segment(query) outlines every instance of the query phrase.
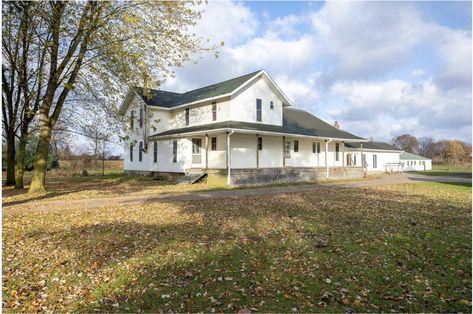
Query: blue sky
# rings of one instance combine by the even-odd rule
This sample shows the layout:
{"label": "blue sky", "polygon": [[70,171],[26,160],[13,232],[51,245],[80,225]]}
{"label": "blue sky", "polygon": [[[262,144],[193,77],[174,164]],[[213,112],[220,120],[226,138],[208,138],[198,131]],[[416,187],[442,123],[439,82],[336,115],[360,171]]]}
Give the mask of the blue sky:
{"label": "blue sky", "polygon": [[192,31],[213,43],[225,42],[225,46],[219,49],[220,57],[216,59],[212,54],[203,55],[176,71],[176,77],[167,81],[162,88],[166,90],[183,91],[203,86],[260,69],[266,69],[276,82],[295,102],[297,107],[304,109],[329,122],[339,120],[342,128],[361,136],[387,141],[397,135],[405,133],[442,139],[457,138],[471,143],[471,2],[263,2],[210,2],[203,9],[203,17]]}

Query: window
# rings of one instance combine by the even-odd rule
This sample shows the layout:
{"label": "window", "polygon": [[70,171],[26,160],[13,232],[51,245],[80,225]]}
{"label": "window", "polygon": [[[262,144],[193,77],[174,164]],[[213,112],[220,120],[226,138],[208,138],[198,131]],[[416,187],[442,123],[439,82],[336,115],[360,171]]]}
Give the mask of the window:
{"label": "window", "polygon": [[190,110],[191,109],[187,108],[185,110],[185,125],[188,126],[189,124]]}
{"label": "window", "polygon": [[216,121],[217,119],[217,103],[215,102],[213,103],[212,104],[212,121]]}
{"label": "window", "polygon": [[291,144],[291,142],[289,141],[285,141],[284,144],[284,158],[290,158]]}
{"label": "window", "polygon": [[133,129],[134,125],[134,119],[135,111],[131,111],[130,114],[130,128]]}
{"label": "window", "polygon": [[130,143],[129,149],[130,159],[131,163],[133,160],[133,144]]}
{"label": "window", "polygon": [[212,137],[211,140],[211,149],[212,151],[216,151],[217,149],[217,139],[216,137]]}
{"label": "window", "polygon": [[299,144],[298,140],[294,140],[294,152],[298,152],[299,150]]}
{"label": "window", "polygon": [[141,129],[143,126],[143,108],[140,108],[140,112],[139,115],[140,113],[139,121],[139,125]]}
{"label": "window", "polygon": [[260,99],[256,99],[256,121],[261,122],[262,120],[262,100]]}
{"label": "window", "polygon": [[173,140],[173,148],[172,146],[173,154],[173,163],[176,163],[177,161],[177,140]]}
{"label": "window", "polygon": [[362,161],[362,167],[366,167],[367,165],[366,158],[366,154],[362,154],[362,159],[361,157]]}
{"label": "window", "polygon": [[373,168],[376,169],[377,167],[377,155],[374,154],[373,157]]}
{"label": "window", "polygon": [[353,165],[356,165],[357,163],[357,157],[356,159],[357,155],[354,155],[353,158]]}
{"label": "window", "polygon": [[352,160],[351,155],[349,152],[346,157],[346,162],[347,166],[351,166],[352,164]]}
{"label": "window", "polygon": [[316,144],[317,143],[313,142],[312,149],[313,153],[316,153]]}
{"label": "window", "polygon": [[263,148],[263,142],[262,137],[258,137],[258,150],[262,150]]}
{"label": "window", "polygon": [[143,142],[140,141],[139,144],[139,160],[141,163],[142,159],[143,147]]}
{"label": "window", "polygon": [[339,155],[340,145],[341,144],[337,143],[335,145],[335,150],[336,154],[335,155],[336,161],[339,161]]}
{"label": "window", "polygon": [[273,101],[270,101],[270,109],[273,110],[274,108],[274,106]]}
{"label": "window", "polygon": [[155,162],[157,162],[158,148],[158,143],[155,139],[153,149],[153,162],[157,163]]}

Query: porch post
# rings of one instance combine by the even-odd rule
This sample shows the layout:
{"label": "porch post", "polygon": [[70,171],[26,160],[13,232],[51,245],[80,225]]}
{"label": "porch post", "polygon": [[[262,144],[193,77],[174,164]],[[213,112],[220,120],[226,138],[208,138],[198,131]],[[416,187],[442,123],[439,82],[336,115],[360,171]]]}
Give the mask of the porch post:
{"label": "porch post", "polygon": [[360,157],[361,161],[361,165],[363,173],[364,174],[365,174],[364,171],[365,173],[364,169],[365,165],[364,166],[365,161],[363,155],[363,143],[360,143],[360,151],[361,155]]}
{"label": "porch post", "polygon": [[256,168],[259,168],[259,147],[258,145],[259,141],[259,137],[257,133],[256,135]]}
{"label": "porch post", "polygon": [[234,130],[233,130],[230,132],[227,131],[227,185],[230,185],[231,183],[231,144],[230,142],[231,136],[234,132]]}
{"label": "porch post", "polygon": [[283,141],[282,139],[283,156],[283,169],[285,166],[285,136],[282,137]]}
{"label": "porch post", "polygon": [[327,180],[329,178],[329,174],[328,157],[328,140],[325,140],[325,159],[326,175]]}
{"label": "porch post", "polygon": [[208,169],[208,141],[209,137],[208,139],[208,134],[206,134],[205,137],[205,169]]}

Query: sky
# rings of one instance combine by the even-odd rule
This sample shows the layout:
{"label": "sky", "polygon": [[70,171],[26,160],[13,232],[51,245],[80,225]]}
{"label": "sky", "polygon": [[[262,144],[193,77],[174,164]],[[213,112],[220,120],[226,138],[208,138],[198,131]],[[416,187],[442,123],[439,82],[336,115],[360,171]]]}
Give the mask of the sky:
{"label": "sky", "polygon": [[213,53],[203,54],[176,70],[176,76],[165,83],[161,88],[168,91],[182,92],[215,83],[261,69],[265,70],[294,102],[296,107],[306,110],[330,123],[339,121],[341,128],[357,135],[387,142],[397,135],[409,133],[419,137],[428,136],[438,139],[458,139],[472,143],[472,39],[471,2],[305,2],[265,1],[258,2],[210,1],[203,8],[202,18],[191,31],[211,44],[225,43],[218,49],[219,57],[215,58]]}

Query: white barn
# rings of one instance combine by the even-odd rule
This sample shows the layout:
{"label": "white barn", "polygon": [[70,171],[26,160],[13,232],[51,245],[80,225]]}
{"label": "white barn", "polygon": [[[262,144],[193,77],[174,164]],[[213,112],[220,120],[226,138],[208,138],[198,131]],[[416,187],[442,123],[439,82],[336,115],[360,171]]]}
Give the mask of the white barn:
{"label": "white barn", "polygon": [[348,149],[346,143],[363,143],[367,140],[333,126],[302,110],[293,108],[290,100],[265,71],[256,72],[184,93],[176,93],[151,89],[146,92],[141,88],[131,88],[119,111],[130,121],[127,130],[129,137],[125,144],[124,171],[129,174],[172,175],[193,174],[197,175],[206,174],[209,181],[218,181],[230,184],[246,184],[276,182],[313,181],[328,179],[362,177],[364,173],[361,163],[347,163],[346,152],[354,153],[352,148]]}
{"label": "white barn", "polygon": [[403,167],[403,171],[421,171],[432,170],[432,160],[428,158],[406,152],[404,152],[400,155],[400,159]]}

